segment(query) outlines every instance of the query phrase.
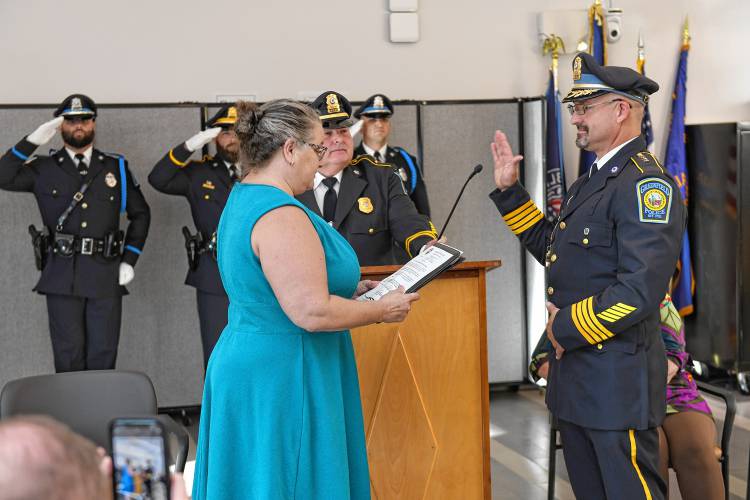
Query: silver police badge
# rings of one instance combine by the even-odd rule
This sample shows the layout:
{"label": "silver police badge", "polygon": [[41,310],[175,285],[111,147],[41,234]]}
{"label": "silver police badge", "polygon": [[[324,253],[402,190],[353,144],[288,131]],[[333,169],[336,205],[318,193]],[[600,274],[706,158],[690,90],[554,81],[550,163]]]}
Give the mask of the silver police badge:
{"label": "silver police badge", "polygon": [[400,177],[405,184],[408,180],[407,174],[404,168],[399,168],[398,171]]}
{"label": "silver police badge", "polygon": [[81,111],[83,108],[82,103],[80,98],[76,97],[72,99],[71,106],[71,111]]}
{"label": "silver police badge", "polygon": [[115,176],[112,172],[108,172],[105,177],[105,182],[108,187],[113,188],[117,186],[117,180]]}

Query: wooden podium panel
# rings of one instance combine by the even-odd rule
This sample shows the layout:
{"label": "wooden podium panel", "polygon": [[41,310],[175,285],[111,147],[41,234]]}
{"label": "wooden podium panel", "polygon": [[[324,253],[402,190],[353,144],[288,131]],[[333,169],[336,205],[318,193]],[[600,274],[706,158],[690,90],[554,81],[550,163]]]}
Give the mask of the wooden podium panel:
{"label": "wooden podium panel", "polygon": [[[374,325],[351,330],[359,375],[373,498],[380,500],[403,499],[490,499],[489,414],[489,395],[486,344],[485,271],[500,265],[499,261],[462,263],[419,291],[422,298],[414,304],[406,322]],[[398,266],[362,268],[362,276],[374,279],[391,274]]]}

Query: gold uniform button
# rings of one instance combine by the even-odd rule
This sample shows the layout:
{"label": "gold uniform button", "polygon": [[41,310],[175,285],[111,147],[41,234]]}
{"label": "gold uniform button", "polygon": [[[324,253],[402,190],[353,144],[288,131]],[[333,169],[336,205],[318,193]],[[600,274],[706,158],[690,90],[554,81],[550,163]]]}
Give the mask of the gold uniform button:
{"label": "gold uniform button", "polygon": [[550,261],[554,263],[557,259],[557,258],[556,254],[553,254],[552,256],[551,254]]}
{"label": "gold uniform button", "polygon": [[85,221],[81,223],[81,227],[84,228],[88,227],[87,226],[87,222]]}
{"label": "gold uniform button", "polygon": [[603,348],[602,344],[597,344],[597,349],[600,350]]}
{"label": "gold uniform button", "polygon": [[554,291],[554,288],[552,287],[548,287],[547,291],[548,295],[553,295]]}
{"label": "gold uniform button", "polygon": [[204,199],[207,200],[211,199],[210,198],[210,196],[208,195],[204,195]]}
{"label": "gold uniform button", "polygon": [[560,221],[559,228],[563,230],[566,228],[566,224],[563,220],[561,223]]}
{"label": "gold uniform button", "polygon": [[81,207],[83,208],[81,209],[86,209],[88,208],[88,204],[84,202],[85,203],[82,203]]}
{"label": "gold uniform button", "polygon": [[588,245],[589,244],[589,240],[588,238],[584,238],[582,241],[582,242],[584,245]]}
{"label": "gold uniform button", "polygon": [[374,228],[369,228],[368,231],[369,234],[373,234],[375,232]]}

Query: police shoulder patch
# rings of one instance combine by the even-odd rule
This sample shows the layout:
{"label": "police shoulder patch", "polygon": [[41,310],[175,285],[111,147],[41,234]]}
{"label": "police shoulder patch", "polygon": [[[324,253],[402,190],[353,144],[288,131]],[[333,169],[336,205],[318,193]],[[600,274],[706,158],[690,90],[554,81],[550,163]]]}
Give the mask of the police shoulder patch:
{"label": "police shoulder patch", "polygon": [[669,183],[662,179],[654,177],[650,177],[638,181],[636,185],[636,192],[638,200],[640,222],[667,224],[669,221],[669,216],[673,195],[673,188]]}

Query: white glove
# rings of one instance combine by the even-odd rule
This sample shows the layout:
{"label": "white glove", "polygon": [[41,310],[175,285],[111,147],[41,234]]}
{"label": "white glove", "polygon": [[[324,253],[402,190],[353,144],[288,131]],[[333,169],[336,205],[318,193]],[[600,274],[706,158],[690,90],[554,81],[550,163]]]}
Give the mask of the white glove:
{"label": "white glove", "polygon": [[214,139],[221,133],[222,129],[221,127],[213,127],[200,132],[195,135],[186,141],[185,140],[185,145],[187,149],[192,153],[210,142]]}
{"label": "white glove", "polygon": [[41,125],[33,132],[27,136],[27,140],[35,145],[40,146],[48,142],[53,138],[60,128],[64,118],[60,116]]}
{"label": "white glove", "polygon": [[131,282],[134,278],[135,273],[133,267],[129,264],[122,262],[119,267],[119,285],[125,286]]}
{"label": "white glove", "polygon": [[360,132],[363,125],[363,120],[359,119],[356,123],[349,127],[349,131],[352,137],[354,137]]}

